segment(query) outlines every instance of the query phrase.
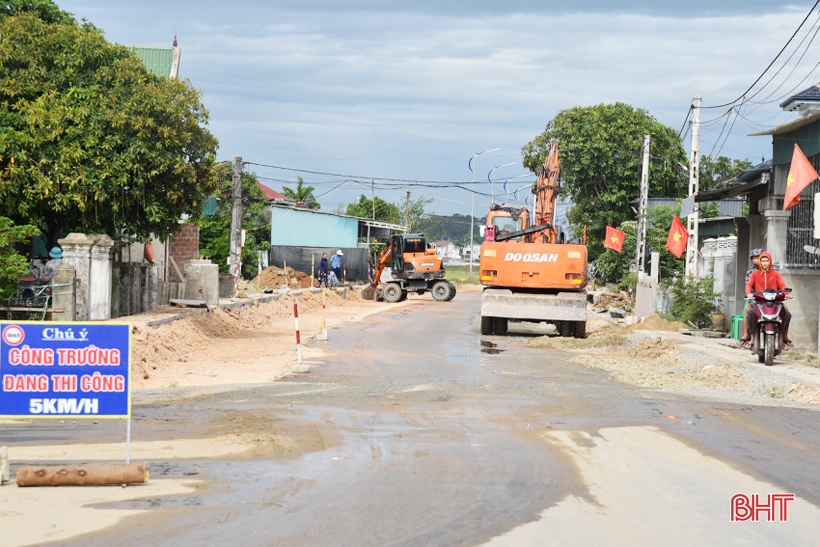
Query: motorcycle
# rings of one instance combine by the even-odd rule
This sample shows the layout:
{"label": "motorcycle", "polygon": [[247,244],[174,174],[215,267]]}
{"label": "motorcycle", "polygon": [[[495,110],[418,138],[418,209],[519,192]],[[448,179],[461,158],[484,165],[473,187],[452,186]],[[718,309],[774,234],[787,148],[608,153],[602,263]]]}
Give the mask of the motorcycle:
{"label": "motorcycle", "polygon": [[753,334],[753,345],[752,352],[757,354],[759,362],[771,367],[775,357],[782,352],[784,324],[781,318],[781,313],[783,309],[783,302],[791,289],[786,288],[784,292],[780,292],[770,289],[753,293],[754,300],[753,313],[756,320],[755,330]]}

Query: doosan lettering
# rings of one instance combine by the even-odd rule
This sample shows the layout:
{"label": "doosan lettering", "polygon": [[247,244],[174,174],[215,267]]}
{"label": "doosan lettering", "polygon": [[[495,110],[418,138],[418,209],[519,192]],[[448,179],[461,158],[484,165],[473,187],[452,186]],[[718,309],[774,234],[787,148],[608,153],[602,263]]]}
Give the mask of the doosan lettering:
{"label": "doosan lettering", "polygon": [[531,254],[529,253],[524,254],[520,253],[514,253],[510,252],[505,255],[504,261],[513,261],[517,262],[521,261],[526,262],[536,262],[540,263],[547,262],[558,262],[558,253]]}

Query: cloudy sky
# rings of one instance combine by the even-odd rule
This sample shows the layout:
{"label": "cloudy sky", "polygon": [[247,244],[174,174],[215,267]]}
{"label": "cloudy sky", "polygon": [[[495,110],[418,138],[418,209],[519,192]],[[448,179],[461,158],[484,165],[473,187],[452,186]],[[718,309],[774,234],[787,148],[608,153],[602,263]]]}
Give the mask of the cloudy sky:
{"label": "cloudy sky", "polygon": [[[324,210],[370,193],[370,177],[434,181],[471,182],[468,160],[475,151],[502,148],[479,158],[476,190],[489,194],[488,173],[492,167],[515,162],[494,172],[498,181],[527,173],[520,165],[520,150],[561,109],[620,101],[645,109],[663,123],[680,129],[694,94],[702,94],[705,107],[734,101],[755,81],[795,31],[814,3],[771,0],[691,0],[687,2],[586,0],[564,1],[513,0],[480,2],[418,0],[414,2],[298,0],[219,0],[57,0],[61,7],[102,27],[110,41],[131,45],[170,46],[176,30],[182,51],[180,74],[200,88],[211,115],[211,130],[220,141],[219,160],[242,156],[265,182],[275,189],[293,182],[299,173],[277,167],[334,174],[300,173],[314,187]],[[702,152],[758,160],[771,157],[771,139],[746,135],[797,117],[779,110],[781,99],[820,81],[819,12],[815,10],[782,57],[749,95],[766,85],[740,111],[743,117],[726,115],[727,108],[703,110]],[[470,213],[472,196],[469,191],[413,186],[412,194],[436,197],[429,209],[441,214]],[[407,189],[396,182],[377,181],[377,196],[400,203]],[[482,215],[490,199],[478,194],[475,213]],[[508,188],[519,187],[530,177],[508,182]],[[494,192],[506,198],[499,182]]]}

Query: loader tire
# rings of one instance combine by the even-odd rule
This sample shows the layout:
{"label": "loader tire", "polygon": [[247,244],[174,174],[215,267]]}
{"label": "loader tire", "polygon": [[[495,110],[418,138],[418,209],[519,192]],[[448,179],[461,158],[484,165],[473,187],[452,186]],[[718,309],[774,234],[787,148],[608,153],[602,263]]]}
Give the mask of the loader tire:
{"label": "loader tire", "polygon": [[480,331],[481,335],[491,335],[493,332],[493,317],[481,316],[480,321]]}
{"label": "loader tire", "polygon": [[576,321],[573,325],[573,337],[583,339],[586,335],[586,321]]}
{"label": "loader tire", "polygon": [[397,283],[389,283],[384,286],[383,292],[383,296],[384,300],[391,303],[395,303],[400,301],[403,292],[401,286]]}
{"label": "loader tire", "polygon": [[406,290],[402,290],[401,295],[399,302],[403,302],[403,301],[407,300],[408,296],[408,291]]}
{"label": "loader tire", "polygon": [[431,292],[433,299],[440,302],[449,300],[453,297],[451,295],[453,292],[453,287],[446,282],[442,281],[438,281],[431,287]]}
{"label": "loader tire", "polygon": [[507,334],[508,326],[508,322],[507,318],[500,318],[496,317],[493,321],[493,328],[494,334],[500,336],[504,336]]}
{"label": "loader tire", "polygon": [[454,284],[448,281],[444,281],[450,286],[451,290],[450,296],[445,300],[447,301],[452,301],[456,294],[456,288]]}

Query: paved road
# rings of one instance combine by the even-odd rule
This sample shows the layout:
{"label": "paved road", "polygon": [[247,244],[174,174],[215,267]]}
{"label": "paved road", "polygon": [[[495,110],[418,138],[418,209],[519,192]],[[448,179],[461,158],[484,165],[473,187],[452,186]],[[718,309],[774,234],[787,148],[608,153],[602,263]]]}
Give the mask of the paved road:
{"label": "paved road", "polygon": [[[522,348],[519,336],[479,337],[477,315],[479,295],[466,293],[447,304],[428,300],[331,331],[328,346],[335,354],[308,375],[290,378],[272,385],[228,390],[167,407],[150,394],[135,409],[135,436],[160,438],[227,415],[260,416],[260,425],[312,438],[314,450],[297,456],[151,463],[155,475],[184,476],[196,473],[210,484],[197,495],[110,505],[114,507],[155,507],[152,511],[113,529],[70,543],[87,546],[122,544],[125,536],[135,545],[423,546],[492,545],[811,545],[820,534],[820,439],[815,412],[686,398],[620,385],[595,371],[567,363],[560,352]],[[730,499],[736,494],[795,493],[786,522],[730,522]],[[14,441],[71,439],[71,430],[44,425],[35,430],[12,432]],[[139,422],[155,424],[139,430]]]}

